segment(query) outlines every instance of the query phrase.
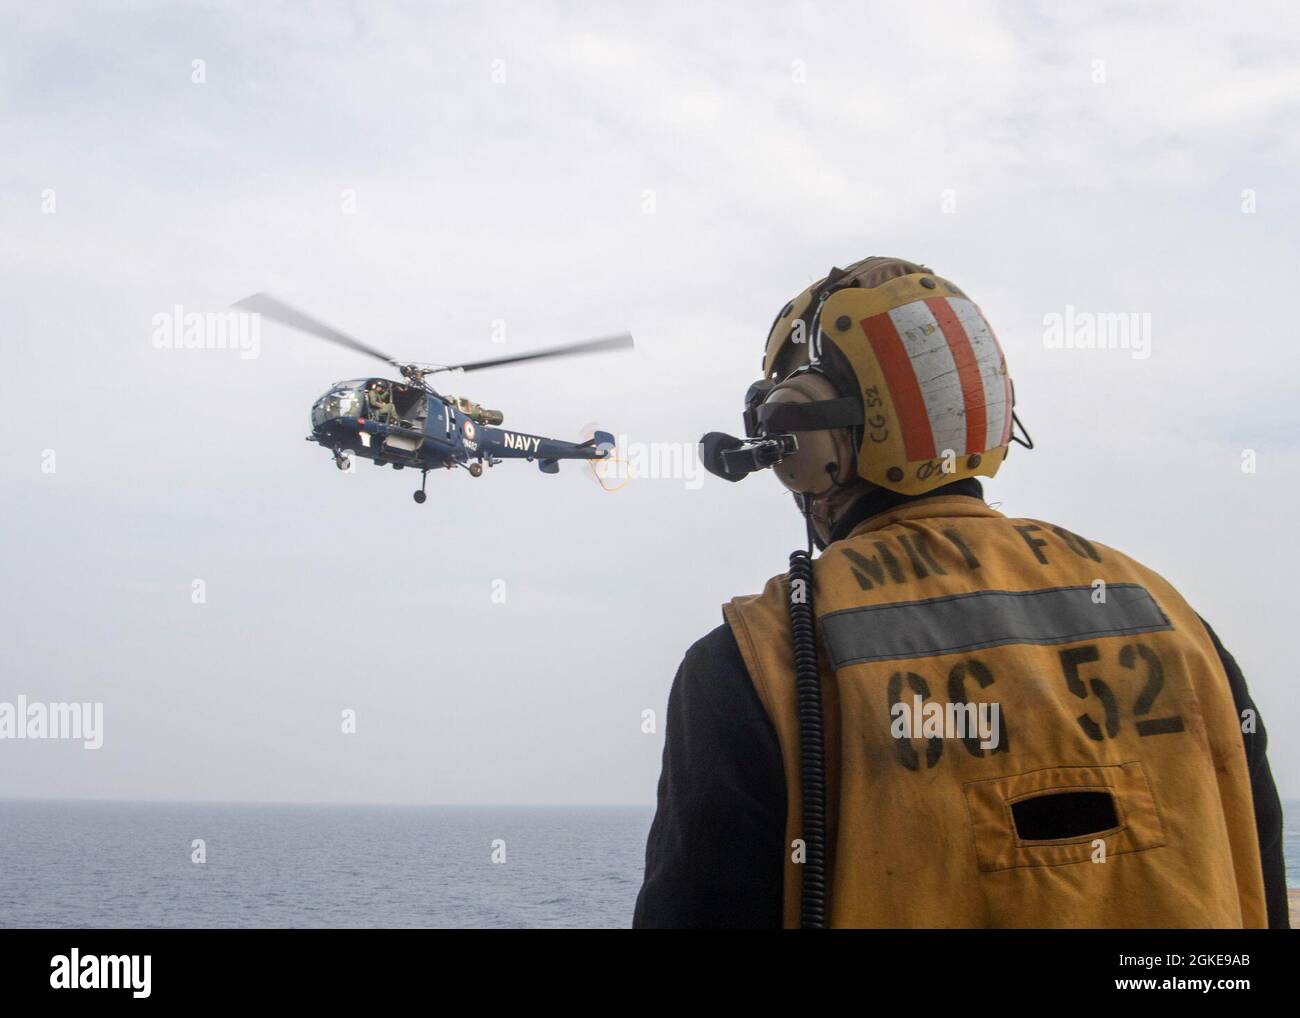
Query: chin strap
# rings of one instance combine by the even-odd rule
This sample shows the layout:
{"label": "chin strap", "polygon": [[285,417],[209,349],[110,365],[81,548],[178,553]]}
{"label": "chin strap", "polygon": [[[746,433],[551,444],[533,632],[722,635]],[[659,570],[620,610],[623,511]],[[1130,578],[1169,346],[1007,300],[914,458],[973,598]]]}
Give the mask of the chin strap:
{"label": "chin strap", "polygon": [[[1014,410],[1012,411],[1013,427],[1011,440],[1031,450],[1034,448],[1034,443],[1032,438]],[[1014,430],[1018,428],[1021,434],[1017,435]]]}

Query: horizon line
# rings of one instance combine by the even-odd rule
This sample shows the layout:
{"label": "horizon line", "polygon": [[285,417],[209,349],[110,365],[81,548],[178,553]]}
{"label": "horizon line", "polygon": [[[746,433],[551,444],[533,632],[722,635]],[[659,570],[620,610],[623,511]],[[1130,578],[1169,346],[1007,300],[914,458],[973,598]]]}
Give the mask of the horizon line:
{"label": "horizon line", "polygon": [[656,803],[583,802],[577,803],[551,802],[451,802],[399,801],[311,800],[202,799],[60,796],[16,796],[0,795],[0,804],[13,803],[67,803],[177,805],[313,806],[419,807],[477,808],[654,808]]}

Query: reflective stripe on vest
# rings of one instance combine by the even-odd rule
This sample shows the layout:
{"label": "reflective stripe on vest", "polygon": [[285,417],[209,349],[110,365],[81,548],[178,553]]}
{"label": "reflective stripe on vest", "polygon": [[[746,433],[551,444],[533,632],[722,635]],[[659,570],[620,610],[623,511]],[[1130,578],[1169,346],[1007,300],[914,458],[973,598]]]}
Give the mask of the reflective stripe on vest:
{"label": "reflective stripe on vest", "polygon": [[[836,926],[935,927],[1265,927],[1263,884],[1241,731],[1225,673],[1203,625],[1177,592],[1157,574],[1111,549],[1042,521],[1007,519],[977,499],[958,496],[917,500],[864,523],[816,559],[814,598],[821,649],[829,818],[830,917]],[[785,578],[777,576],[760,595],[736,599],[723,608],[756,689],[775,727],[784,759],[788,806],[784,912],[787,926],[798,925],[800,800],[798,730]]]}

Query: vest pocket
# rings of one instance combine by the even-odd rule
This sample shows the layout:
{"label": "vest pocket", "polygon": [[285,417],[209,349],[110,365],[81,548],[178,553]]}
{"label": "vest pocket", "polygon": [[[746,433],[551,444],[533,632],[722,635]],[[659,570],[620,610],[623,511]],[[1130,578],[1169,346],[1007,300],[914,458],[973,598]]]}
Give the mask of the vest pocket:
{"label": "vest pocket", "polygon": [[1105,843],[1103,858],[1165,845],[1164,833],[1141,762],[1136,761],[1117,765],[1048,768],[1005,777],[965,783],[963,790],[971,821],[980,870],[993,871],[1023,867],[1052,866],[1094,861],[1099,851],[1098,840]]}
{"label": "vest pocket", "polygon": [[1066,791],[1051,791],[1022,798],[1011,803],[1012,816],[1018,837],[1024,842],[1062,840],[1109,832],[1120,827],[1112,793],[1089,790],[1070,790]]}

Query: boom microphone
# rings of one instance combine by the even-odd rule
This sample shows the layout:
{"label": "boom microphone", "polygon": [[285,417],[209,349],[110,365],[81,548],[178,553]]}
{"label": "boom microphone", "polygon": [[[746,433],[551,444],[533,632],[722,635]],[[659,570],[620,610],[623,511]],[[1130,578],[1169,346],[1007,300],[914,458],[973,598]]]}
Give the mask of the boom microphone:
{"label": "boom microphone", "polygon": [[699,445],[701,460],[706,470],[714,475],[733,482],[741,480],[750,473],[773,466],[798,450],[798,442],[795,434],[780,434],[745,440],[719,432],[711,432],[701,437]]}

